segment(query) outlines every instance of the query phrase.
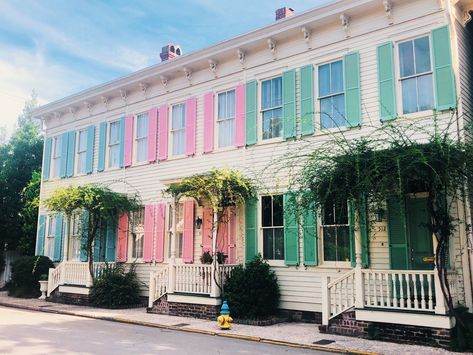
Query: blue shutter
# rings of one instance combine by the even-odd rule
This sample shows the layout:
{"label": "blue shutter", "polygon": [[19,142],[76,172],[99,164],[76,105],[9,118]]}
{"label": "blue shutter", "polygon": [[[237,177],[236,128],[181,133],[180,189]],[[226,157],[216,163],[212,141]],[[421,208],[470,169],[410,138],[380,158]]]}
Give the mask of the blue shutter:
{"label": "blue shutter", "polygon": [[119,165],[120,167],[124,167],[124,149],[125,143],[124,145],[125,137],[125,124],[126,118],[124,117],[123,116],[120,120],[120,150]]}
{"label": "blue shutter", "polygon": [[314,204],[311,204],[308,208],[304,210],[302,214],[303,226],[303,235],[304,257],[304,266],[313,266],[318,264],[318,245],[317,226],[316,209]]}
{"label": "blue shutter", "polygon": [[50,173],[51,153],[52,144],[52,140],[51,138],[47,138],[45,144],[44,160],[43,165],[43,180],[45,181],[49,179]]}
{"label": "blue shutter", "polygon": [[95,125],[92,125],[87,128],[87,142],[86,163],[86,173],[90,175],[93,171],[93,155],[95,136]]}
{"label": "blue shutter", "polygon": [[101,172],[104,171],[105,167],[106,142],[107,128],[107,122],[102,122],[100,123],[99,138],[99,145],[98,158],[98,162],[97,171]]}
{"label": "blue shutter", "polygon": [[68,142],[69,134],[68,132],[61,134],[61,150],[60,171],[60,176],[61,178],[65,178],[67,174],[67,162]]}
{"label": "blue shutter", "polygon": [[87,255],[87,248],[88,228],[89,214],[86,210],[82,212],[81,219],[81,230],[80,228],[81,242],[80,261],[84,262],[88,260]]}
{"label": "blue shutter", "polygon": [[66,177],[70,177],[74,176],[74,168],[75,154],[75,150],[76,132],[74,131],[70,131],[68,137],[68,145],[67,162],[67,166]]}
{"label": "blue shutter", "polygon": [[107,221],[106,242],[105,257],[105,261],[110,262],[114,262],[116,258],[116,251],[117,231],[118,227],[116,218],[114,218]]}
{"label": "blue shutter", "polygon": [[44,243],[46,228],[46,219],[47,219],[46,215],[40,215],[39,217],[37,233],[36,248],[36,255],[43,255],[44,253]]}
{"label": "blue shutter", "polygon": [[54,248],[53,261],[60,261],[62,257],[63,227],[63,216],[62,214],[58,214],[55,221],[56,223],[56,232],[54,238]]}

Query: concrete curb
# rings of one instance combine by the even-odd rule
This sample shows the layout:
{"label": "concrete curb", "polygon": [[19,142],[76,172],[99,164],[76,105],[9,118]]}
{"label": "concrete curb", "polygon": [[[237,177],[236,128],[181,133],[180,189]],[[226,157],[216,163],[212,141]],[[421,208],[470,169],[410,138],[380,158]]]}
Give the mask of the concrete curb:
{"label": "concrete curb", "polygon": [[208,335],[225,337],[235,339],[257,342],[303,349],[315,350],[343,354],[370,355],[379,355],[378,353],[366,352],[354,349],[344,349],[312,345],[290,342],[244,335],[211,331],[194,328],[178,327],[170,325],[134,320],[118,317],[101,316],[95,315],[85,314],[78,312],[62,310],[57,310],[24,305],[20,305],[2,302],[0,300],[0,306],[33,311],[74,316],[85,318],[101,320],[127,324],[143,326],[161,329],[180,331]]}

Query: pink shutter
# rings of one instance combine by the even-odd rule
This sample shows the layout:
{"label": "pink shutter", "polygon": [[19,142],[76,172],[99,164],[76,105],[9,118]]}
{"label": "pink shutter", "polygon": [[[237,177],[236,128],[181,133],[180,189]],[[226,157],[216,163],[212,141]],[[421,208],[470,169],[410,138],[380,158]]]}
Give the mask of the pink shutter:
{"label": "pink shutter", "polygon": [[118,225],[117,258],[117,262],[126,262],[127,260],[128,228],[128,213],[123,213],[119,218]]}
{"label": "pink shutter", "polygon": [[160,262],[160,263],[164,261],[164,250],[165,228],[166,203],[161,203],[156,206],[156,237],[155,254],[155,258],[156,262]]}
{"label": "pink shutter", "polygon": [[230,214],[230,221],[228,249],[228,254],[227,263],[231,264],[235,264],[236,262],[236,240],[237,224],[236,211],[231,211]]}
{"label": "pink shutter", "polygon": [[168,105],[166,104],[159,107],[159,118],[158,122],[159,126],[158,131],[158,160],[166,160],[168,155]]}
{"label": "pink shutter", "polygon": [[144,226],[144,234],[143,257],[143,262],[151,262],[153,258],[153,244],[154,218],[155,210],[154,205],[145,205]]}
{"label": "pink shutter", "polygon": [[126,117],[125,126],[125,131],[124,152],[124,163],[125,167],[131,166],[132,162],[132,158],[133,136],[133,130],[134,116],[130,115]]}
{"label": "pink shutter", "polygon": [[204,95],[204,153],[212,152],[214,145],[214,92],[210,92]]}
{"label": "pink shutter", "polygon": [[192,97],[186,100],[186,155],[190,156],[195,154],[196,144],[196,127],[197,105],[197,101],[195,97]]}
{"label": "pink shutter", "polygon": [[206,252],[207,251],[212,252],[212,244],[213,222],[213,209],[208,207],[207,207],[203,209],[202,237],[202,253]]}
{"label": "pink shutter", "polygon": [[245,84],[241,84],[236,87],[235,92],[235,146],[240,147],[245,146],[245,129],[246,109],[245,96],[246,92],[245,88]]}
{"label": "pink shutter", "polygon": [[223,217],[220,221],[219,220],[217,235],[217,250],[222,253],[226,255],[228,254],[228,224],[229,220],[228,219],[229,215],[228,210],[228,208]]}
{"label": "pink shutter", "polygon": [[193,263],[194,249],[193,251],[194,245],[194,201],[184,201],[184,217],[183,240],[183,254],[182,258],[185,263]]}
{"label": "pink shutter", "polygon": [[155,162],[157,157],[157,139],[158,117],[158,108],[151,108],[148,113],[148,162]]}

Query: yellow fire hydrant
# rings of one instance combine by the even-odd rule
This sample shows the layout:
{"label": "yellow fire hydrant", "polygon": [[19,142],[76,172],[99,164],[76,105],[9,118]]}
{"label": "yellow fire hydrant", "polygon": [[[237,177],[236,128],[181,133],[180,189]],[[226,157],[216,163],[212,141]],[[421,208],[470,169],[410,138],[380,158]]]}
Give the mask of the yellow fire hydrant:
{"label": "yellow fire hydrant", "polygon": [[233,322],[233,318],[230,316],[230,312],[229,307],[227,303],[227,301],[224,301],[222,305],[220,315],[217,319],[218,324],[221,329],[226,330],[231,329],[231,323]]}

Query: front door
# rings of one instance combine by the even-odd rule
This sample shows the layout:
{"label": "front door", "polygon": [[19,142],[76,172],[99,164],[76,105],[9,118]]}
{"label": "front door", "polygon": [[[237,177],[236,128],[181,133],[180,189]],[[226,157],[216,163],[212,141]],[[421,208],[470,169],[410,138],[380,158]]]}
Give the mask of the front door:
{"label": "front door", "polygon": [[410,269],[417,270],[432,270],[434,266],[433,261],[433,246],[432,235],[427,226],[429,219],[429,213],[427,207],[427,198],[410,198],[408,197],[406,202],[407,206],[407,225],[409,240]]}

